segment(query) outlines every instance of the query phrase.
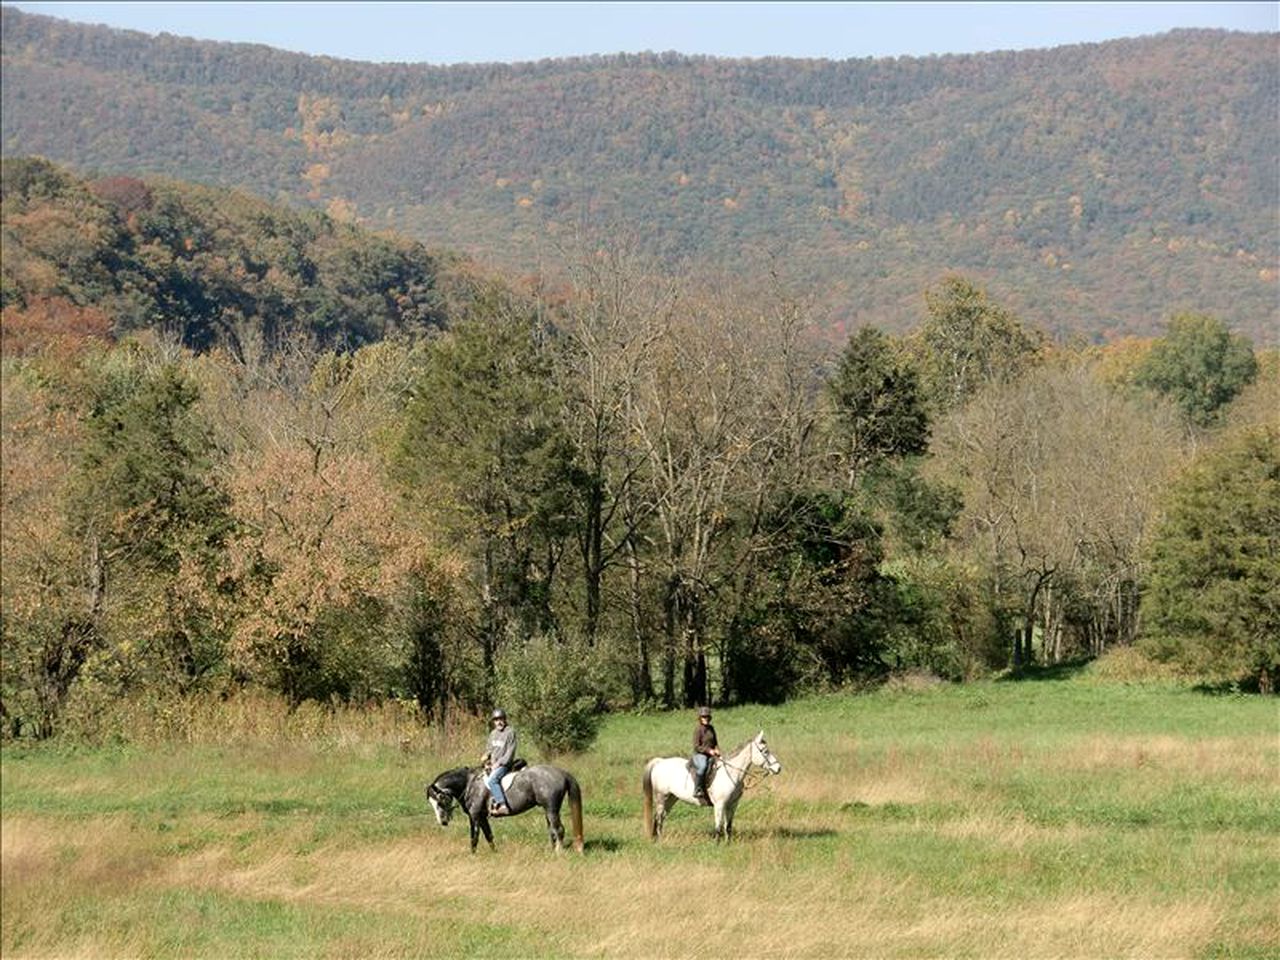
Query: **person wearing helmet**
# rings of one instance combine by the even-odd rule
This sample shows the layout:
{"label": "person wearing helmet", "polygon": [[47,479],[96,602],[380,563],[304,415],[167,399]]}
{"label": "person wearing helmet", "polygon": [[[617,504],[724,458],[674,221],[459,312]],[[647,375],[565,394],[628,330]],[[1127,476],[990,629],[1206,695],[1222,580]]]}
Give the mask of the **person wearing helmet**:
{"label": "person wearing helmet", "polygon": [[711,723],[711,710],[704,706],[697,710],[697,725],[694,732],[692,761],[695,772],[695,797],[705,806],[710,803],[706,790],[706,774],[711,765],[712,759],[720,756],[716,732]]}
{"label": "person wearing helmet", "polygon": [[492,727],[481,762],[489,772],[484,781],[494,801],[490,812],[494,816],[505,816],[511,813],[500,780],[507,773],[516,753],[517,745],[517,738],[515,730],[508,726],[505,710],[495,709],[490,717]]}

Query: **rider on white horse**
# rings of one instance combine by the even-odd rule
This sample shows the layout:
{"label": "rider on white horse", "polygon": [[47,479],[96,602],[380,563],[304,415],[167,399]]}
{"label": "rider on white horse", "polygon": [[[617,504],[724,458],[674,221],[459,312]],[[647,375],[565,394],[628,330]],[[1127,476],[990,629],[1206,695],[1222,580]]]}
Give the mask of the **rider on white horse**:
{"label": "rider on white horse", "polygon": [[691,758],[695,771],[695,795],[701,804],[710,805],[706,790],[706,774],[711,765],[712,759],[720,756],[716,732],[711,723],[712,714],[710,708],[703,706],[697,710],[698,721],[693,737],[693,753]]}

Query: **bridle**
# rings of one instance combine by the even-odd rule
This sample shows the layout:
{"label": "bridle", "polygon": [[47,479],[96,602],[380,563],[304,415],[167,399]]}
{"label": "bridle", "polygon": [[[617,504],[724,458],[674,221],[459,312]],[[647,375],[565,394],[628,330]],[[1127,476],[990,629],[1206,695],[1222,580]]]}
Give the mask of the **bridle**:
{"label": "bridle", "polygon": [[451,818],[452,810],[456,799],[452,793],[439,787],[434,783],[428,786],[428,797],[437,804],[445,822]]}
{"label": "bridle", "polygon": [[741,782],[745,783],[753,766],[759,766],[763,772],[763,776],[768,776],[773,772],[769,767],[769,761],[778,762],[766,745],[761,748],[754,739],[750,743],[749,754],[759,747],[765,762],[757,765],[749,758],[745,765],[741,766],[731,763],[722,755],[719,759],[721,764],[728,769],[742,774]]}

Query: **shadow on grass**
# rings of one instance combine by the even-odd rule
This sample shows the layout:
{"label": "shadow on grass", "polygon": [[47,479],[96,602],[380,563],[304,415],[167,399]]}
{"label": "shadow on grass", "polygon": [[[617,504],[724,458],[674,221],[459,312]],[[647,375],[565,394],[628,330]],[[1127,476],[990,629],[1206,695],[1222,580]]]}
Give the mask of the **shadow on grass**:
{"label": "shadow on grass", "polygon": [[1232,697],[1262,694],[1259,678],[1255,677],[1249,677],[1237,680],[1212,683],[1201,683],[1192,687],[1193,692],[1207,696],[1218,697]]}
{"label": "shadow on grass", "polygon": [[920,815],[918,805],[892,802],[877,804],[870,804],[863,801],[851,801],[840,804],[839,808],[840,812],[879,821],[903,821],[916,819]]}
{"label": "shadow on grass", "polygon": [[1071,680],[1087,668],[1092,661],[1088,658],[1051,665],[1029,665],[1012,668],[997,679],[997,682],[1042,682]]}
{"label": "shadow on grass", "polygon": [[771,828],[761,831],[763,835],[785,840],[806,840],[827,838],[838,836],[838,831],[828,828],[804,828],[783,826]]}
{"label": "shadow on grass", "polygon": [[[584,853],[616,853],[628,845],[616,838],[589,838],[584,840]],[[567,839],[566,844],[571,846],[571,839]]]}
{"label": "shadow on grass", "polygon": [[[803,841],[827,839],[839,836],[839,831],[829,828],[813,828],[778,826],[734,826],[732,842],[748,842],[756,840],[771,839],[786,841]],[[704,833],[707,839],[715,843],[715,834],[713,830]]]}

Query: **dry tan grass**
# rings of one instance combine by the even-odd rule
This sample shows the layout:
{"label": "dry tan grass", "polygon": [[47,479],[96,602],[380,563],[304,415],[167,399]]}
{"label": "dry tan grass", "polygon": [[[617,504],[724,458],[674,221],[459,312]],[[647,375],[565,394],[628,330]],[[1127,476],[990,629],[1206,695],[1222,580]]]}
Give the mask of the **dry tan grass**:
{"label": "dry tan grass", "polygon": [[1193,741],[1170,736],[1126,737],[1096,736],[1074,744],[1052,756],[1054,766],[1061,769],[1094,772],[1104,770],[1162,772],[1200,777],[1228,778],[1253,785],[1280,787],[1280,755],[1274,738],[1223,737]]}
{"label": "dry tan grass", "polygon": [[[1059,901],[999,906],[936,894],[912,882],[874,871],[840,848],[830,869],[796,869],[796,844],[766,832],[753,836],[749,844],[711,856],[703,833],[675,841],[688,855],[677,867],[643,846],[626,854],[554,855],[539,845],[499,834],[502,852],[469,854],[464,831],[429,829],[412,838],[373,843],[322,846],[304,854],[296,852],[307,831],[305,823],[248,852],[215,846],[187,855],[164,855],[119,817],[68,824],[28,817],[5,819],[3,861],[6,910],[55,912],[66,898],[96,887],[124,896],[132,889],[211,890],[252,901],[281,901],[322,910],[340,907],[419,918],[519,925],[555,940],[565,956],[790,958],[936,956],[956,953],[994,958],[1117,957],[1193,957],[1210,941],[1227,908],[1214,897],[1166,901],[1134,895],[1078,894]],[[970,818],[941,828],[944,835],[982,839],[1016,849],[1049,839],[1072,842],[1063,832],[994,818]],[[57,943],[30,942],[28,956],[113,957],[146,950],[143,942],[121,933]],[[341,956],[341,944],[329,944],[329,952]]]}
{"label": "dry tan grass", "polygon": [[[783,755],[784,776],[753,780],[738,812],[739,843],[725,849],[710,843],[711,813],[681,806],[660,845],[642,842],[634,769],[597,774],[590,797],[615,797],[609,814],[587,811],[588,853],[551,855],[537,813],[495,825],[500,852],[469,854],[465,820],[444,831],[428,821],[363,817],[364,837],[328,808],[312,815],[309,802],[244,812],[167,815],[148,802],[139,781],[181,784],[186,763],[207,763],[191,781],[210,795],[189,810],[232,811],[220,788],[222,752],[170,750],[131,759],[128,776],[35,766],[22,772],[61,800],[98,792],[118,799],[130,813],[96,816],[5,814],[0,839],[0,919],[5,960],[45,957],[115,958],[156,955],[166,905],[197,897],[251,924],[259,907],[283,905],[295,925],[347,916],[306,941],[307,957],[458,956],[439,944],[440,931],[519,931],[539,956],[633,958],[872,958],[966,956],[988,958],[1192,958],[1225,948],[1280,953],[1280,913],[1261,895],[1276,888],[1252,878],[1267,858],[1280,863],[1280,839],[1250,832],[1249,819],[1236,831],[1137,830],[1075,818],[1065,825],[1037,820],[1046,800],[1018,815],[1000,788],[1011,783],[1047,791],[1101,782],[1134,794],[1132,809],[1192,782],[1264,799],[1280,791],[1276,743],[1261,736],[1206,739],[1098,734],[1049,745],[1034,737],[957,737],[942,749],[914,740],[827,743],[798,736]],[[335,775],[314,746],[283,743],[234,755],[254,777],[288,787]],[[369,715],[371,742],[343,727],[326,732],[356,760],[389,737],[395,724]],[[226,953],[263,953],[269,941],[235,927],[225,934]],[[401,744],[379,773],[390,781],[421,764]],[[1228,880],[1253,893],[1249,902],[1227,896]],[[619,813],[619,796],[636,801],[635,818]],[[863,808],[919,807],[927,816]],[[1184,877],[1189,862],[1204,870],[1203,879]],[[1077,860],[1094,873],[1070,879]],[[500,950],[523,960],[507,939]]]}
{"label": "dry tan grass", "polygon": [[927,802],[946,802],[955,797],[955,789],[947,782],[944,771],[938,771],[936,755],[922,750],[889,749],[879,756],[863,757],[851,740],[832,757],[801,750],[787,756],[785,775],[775,780],[765,780],[755,789],[759,792],[773,791],[780,800],[839,804],[860,803],[875,806],[891,803],[912,804]]}
{"label": "dry tan grass", "polygon": [[1030,823],[1023,818],[1006,813],[983,816],[972,816],[940,824],[933,828],[938,835],[961,840],[975,840],[996,845],[1005,850],[1020,851],[1032,846],[1049,842],[1064,844],[1075,844],[1097,837],[1102,831],[1077,825],[1056,825],[1051,827]]}

